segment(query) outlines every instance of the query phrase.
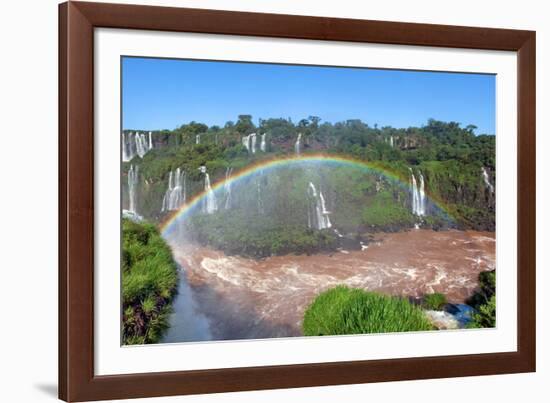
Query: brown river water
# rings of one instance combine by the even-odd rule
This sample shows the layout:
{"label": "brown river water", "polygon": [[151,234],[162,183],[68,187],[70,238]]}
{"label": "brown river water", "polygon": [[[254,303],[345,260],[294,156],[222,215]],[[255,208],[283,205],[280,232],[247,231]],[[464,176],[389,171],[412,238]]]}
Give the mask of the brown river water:
{"label": "brown river water", "polygon": [[462,303],[475,291],[479,272],[495,268],[495,233],[467,231],[436,231],[419,229],[405,232],[376,234],[365,250],[341,251],[330,254],[274,256],[259,260],[235,256],[227,256],[222,252],[203,247],[171,243],[176,261],[181,265],[180,295],[175,300],[171,326],[162,342],[301,336],[301,322],[305,309],[320,292],[340,284],[393,295],[420,297],[427,293],[439,292],[445,294],[449,302]]}

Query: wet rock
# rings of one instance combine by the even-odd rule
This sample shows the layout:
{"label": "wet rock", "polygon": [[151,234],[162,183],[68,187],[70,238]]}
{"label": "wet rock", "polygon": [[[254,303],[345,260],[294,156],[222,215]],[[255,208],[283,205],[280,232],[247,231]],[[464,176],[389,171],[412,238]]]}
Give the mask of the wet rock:
{"label": "wet rock", "polygon": [[426,310],[425,313],[429,320],[437,329],[442,330],[453,329],[457,329],[460,327],[459,323],[452,314],[444,311],[440,311]]}

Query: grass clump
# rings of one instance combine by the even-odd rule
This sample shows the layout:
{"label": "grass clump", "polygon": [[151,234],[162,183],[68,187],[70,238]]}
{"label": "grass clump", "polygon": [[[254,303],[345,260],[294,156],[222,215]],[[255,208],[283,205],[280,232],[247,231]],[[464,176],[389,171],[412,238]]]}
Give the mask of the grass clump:
{"label": "grass clump", "polygon": [[123,243],[122,248],[122,282],[123,322],[122,343],[126,345],[131,344],[145,344],[159,342],[162,332],[168,327],[168,319],[171,309],[171,302],[177,287],[177,267],[172,258],[170,248],[160,236],[157,230],[153,225],[133,222],[124,218],[122,230]]}
{"label": "grass clump", "polygon": [[447,300],[445,295],[440,293],[431,293],[433,294],[428,294],[424,296],[423,301],[423,305],[426,309],[433,310],[440,310],[443,306],[447,304]]}
{"label": "grass clump", "polygon": [[384,295],[359,289],[353,289],[342,285],[319,294],[304,314],[303,329],[304,335],[310,336],[358,334],[398,332],[432,330],[433,328],[420,307],[413,305],[406,299]]}

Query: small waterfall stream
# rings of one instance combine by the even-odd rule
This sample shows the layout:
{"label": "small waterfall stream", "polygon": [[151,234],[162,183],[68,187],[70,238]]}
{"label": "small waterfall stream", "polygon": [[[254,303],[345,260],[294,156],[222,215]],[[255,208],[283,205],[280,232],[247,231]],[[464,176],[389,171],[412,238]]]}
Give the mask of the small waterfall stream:
{"label": "small waterfall stream", "polygon": [[414,215],[421,216],[425,216],[426,212],[426,204],[425,187],[424,178],[421,172],[419,170],[419,179],[420,185],[418,186],[416,178],[412,169],[409,167],[410,173],[410,190],[412,202],[412,211]]}
{"label": "small waterfall stream", "polygon": [[256,137],[256,133],[252,133],[250,134],[242,137],[242,142],[245,147],[249,153],[256,153],[256,141],[257,141]]}
{"label": "small waterfall stream", "polygon": [[137,166],[131,165],[128,174],[128,197],[129,203],[128,210],[133,213],[137,215],[137,188],[139,181],[139,167]]}
{"label": "small waterfall stream", "polygon": [[317,192],[315,185],[311,182],[309,182],[308,187],[308,194],[311,200],[311,204],[308,209],[308,224],[309,228],[314,228],[319,230],[328,228],[332,228],[332,224],[329,217],[330,213],[327,209],[325,199],[321,191]]}
{"label": "small waterfall stream", "polygon": [[491,193],[494,193],[494,187],[490,182],[488,173],[485,167],[482,167],[481,169],[482,173],[482,177],[486,187],[487,188],[489,189]]}
{"label": "small waterfall stream", "polygon": [[298,133],[298,135],[297,139],[295,143],[295,152],[296,154],[300,154],[301,150],[301,140],[302,134],[300,133]]}
{"label": "small waterfall stream", "polygon": [[186,202],[186,176],[185,171],[183,171],[178,167],[175,171],[170,171],[169,176],[168,187],[165,194],[163,199],[161,212],[176,210],[183,204]]}
{"label": "small waterfall stream", "polygon": [[266,152],[266,133],[263,133],[261,136],[260,149],[262,152]]}
{"label": "small waterfall stream", "polygon": [[202,166],[198,169],[205,175],[204,184],[204,191],[206,192],[206,196],[203,205],[202,209],[203,213],[210,214],[214,213],[218,209],[216,196],[211,186],[210,178],[205,166]]}

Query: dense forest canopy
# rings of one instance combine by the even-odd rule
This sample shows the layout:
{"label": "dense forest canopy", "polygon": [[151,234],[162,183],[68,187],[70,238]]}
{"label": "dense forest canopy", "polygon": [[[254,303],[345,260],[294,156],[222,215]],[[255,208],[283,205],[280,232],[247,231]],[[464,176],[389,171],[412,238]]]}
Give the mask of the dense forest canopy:
{"label": "dense forest canopy", "polygon": [[[336,123],[324,122],[314,115],[294,123],[291,119],[279,118],[260,119],[256,124],[251,115],[239,115],[236,122],[227,122],[222,128],[192,121],[173,130],[151,131],[151,148],[141,157],[137,155],[123,164],[123,175],[127,175],[131,166],[139,166],[139,175],[144,184],[139,190],[139,214],[154,222],[161,223],[166,215],[161,209],[171,173],[178,167],[186,176],[186,194],[188,198],[204,190],[204,173],[199,167],[205,167],[212,182],[226,177],[229,167],[236,171],[262,160],[295,155],[298,138],[300,143],[300,154],[344,155],[354,159],[376,164],[401,179],[401,183],[407,184],[413,173],[417,181],[420,175],[430,198],[445,210],[427,207],[430,211],[421,221],[422,226],[436,228],[452,226],[467,229],[494,230],[495,199],[494,194],[495,172],[495,135],[474,134],[476,127],[471,125],[462,128],[458,122],[444,122],[431,119],[422,127],[401,128],[370,126],[357,118]],[[336,226],[348,232],[391,231],[412,227],[417,221],[410,207],[412,200],[407,188],[393,185],[374,173],[369,176],[354,171],[326,172],[325,167],[320,167],[318,172],[309,172],[306,177],[299,172],[279,172],[279,176],[287,175],[296,186],[292,187],[279,179],[261,182],[263,191],[270,191],[280,199],[284,193],[288,199],[286,204],[272,202],[273,211],[281,210],[280,215],[260,216],[256,219],[258,234],[253,234],[253,229],[247,228],[246,236],[235,236],[232,225],[240,213],[233,211],[230,218],[221,210],[208,217],[198,217],[190,224],[199,238],[208,243],[216,243],[210,234],[223,232],[224,226],[228,232],[222,242],[225,246],[227,239],[234,239],[234,245],[226,245],[226,250],[231,250],[244,239],[260,239],[260,231],[275,230],[288,220],[288,228],[300,222],[300,211],[307,209],[303,196],[311,178],[315,177],[316,186],[322,186]],[[256,133],[254,153],[245,144],[245,137]],[[299,232],[304,245],[311,244],[311,235]],[[135,133],[149,133],[138,128],[123,131],[127,137]],[[251,206],[254,202],[241,195],[242,206]],[[274,251],[262,245],[260,249],[268,254]],[[264,143],[263,151],[259,151],[261,138]],[[324,244],[333,244],[329,239],[324,238]],[[444,219],[444,215],[452,217],[451,221]],[[286,239],[282,242],[301,242]],[[251,208],[246,208],[248,219]],[[289,210],[286,205],[298,207]],[[279,245],[280,250],[288,249]]]}

